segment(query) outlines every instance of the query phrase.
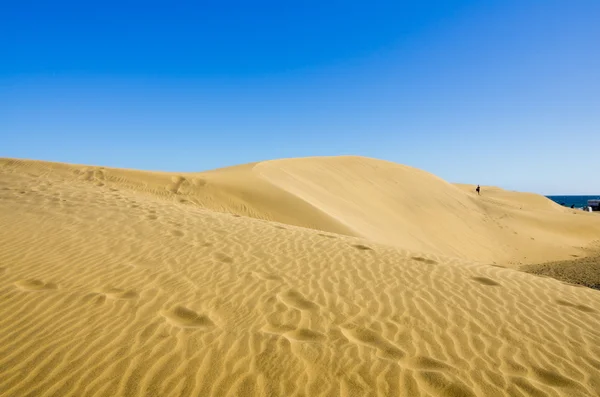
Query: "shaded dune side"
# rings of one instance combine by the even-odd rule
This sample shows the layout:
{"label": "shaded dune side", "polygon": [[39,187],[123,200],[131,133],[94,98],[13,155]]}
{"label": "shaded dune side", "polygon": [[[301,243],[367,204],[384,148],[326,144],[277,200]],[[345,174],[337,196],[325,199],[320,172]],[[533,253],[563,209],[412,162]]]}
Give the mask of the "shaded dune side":
{"label": "shaded dune side", "polygon": [[595,289],[600,290],[600,256],[593,256],[585,258],[579,258],[567,261],[550,262],[539,264],[522,266],[521,270],[534,274],[556,278],[565,282],[584,286]]}
{"label": "shaded dune side", "polygon": [[499,267],[477,265],[448,257],[404,250],[361,239],[211,211],[128,189],[117,189],[74,177],[38,176],[35,172],[0,169],[0,324],[0,395],[15,396],[335,396],[588,396],[600,394],[600,295],[594,291]]}

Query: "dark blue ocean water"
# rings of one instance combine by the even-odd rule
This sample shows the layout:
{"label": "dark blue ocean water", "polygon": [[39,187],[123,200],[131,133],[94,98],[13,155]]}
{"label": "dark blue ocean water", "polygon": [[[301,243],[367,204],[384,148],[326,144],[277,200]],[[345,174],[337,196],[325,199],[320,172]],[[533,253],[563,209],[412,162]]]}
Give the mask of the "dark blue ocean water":
{"label": "dark blue ocean water", "polygon": [[587,206],[587,201],[591,199],[600,199],[600,194],[595,196],[545,196],[559,204],[562,204],[568,207],[574,204],[575,208],[579,208]]}

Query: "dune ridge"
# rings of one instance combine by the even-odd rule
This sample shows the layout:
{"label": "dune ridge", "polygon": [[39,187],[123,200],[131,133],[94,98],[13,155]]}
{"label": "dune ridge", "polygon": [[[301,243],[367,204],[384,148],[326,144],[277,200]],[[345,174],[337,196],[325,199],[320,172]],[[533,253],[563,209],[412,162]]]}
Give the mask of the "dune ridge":
{"label": "dune ridge", "polygon": [[411,250],[455,257],[483,263],[499,263],[510,267],[596,255],[600,249],[600,228],[597,215],[565,208],[542,196],[529,193],[511,192],[495,187],[484,187],[482,196],[476,196],[473,185],[451,184],[425,171],[387,161],[355,156],[341,156],[275,160],[229,167],[207,172],[181,173],[150,172],[22,160],[0,159],[0,163],[9,168],[35,169],[37,173],[49,173],[91,182],[97,186],[112,185],[138,193],[213,210],[356,237]]}
{"label": "dune ridge", "polygon": [[[580,252],[598,239],[598,218],[593,214],[575,214],[535,196],[499,191],[479,199],[465,187],[452,185],[423,172],[377,160],[345,157],[273,161],[195,174],[157,173],[6,159],[0,162],[0,396],[483,396],[592,396],[600,394],[600,294],[596,291],[486,263],[488,257],[506,267],[523,260],[516,250],[524,249],[527,259]],[[507,254],[486,239],[495,239],[502,246],[516,243]],[[472,224],[477,218],[491,227]],[[460,216],[441,213],[459,211]]]}

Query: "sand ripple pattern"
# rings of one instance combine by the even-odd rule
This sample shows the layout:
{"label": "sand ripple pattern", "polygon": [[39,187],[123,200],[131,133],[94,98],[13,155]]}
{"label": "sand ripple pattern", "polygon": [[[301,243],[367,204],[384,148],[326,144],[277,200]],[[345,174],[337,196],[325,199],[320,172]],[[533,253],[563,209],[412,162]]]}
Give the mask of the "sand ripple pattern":
{"label": "sand ripple pattern", "polygon": [[355,238],[216,212],[172,200],[194,186],[190,179],[175,178],[163,193],[121,188],[118,178],[109,171],[71,173],[7,162],[0,169],[0,368],[0,396],[548,396],[600,396],[600,293],[512,270],[394,248]]}

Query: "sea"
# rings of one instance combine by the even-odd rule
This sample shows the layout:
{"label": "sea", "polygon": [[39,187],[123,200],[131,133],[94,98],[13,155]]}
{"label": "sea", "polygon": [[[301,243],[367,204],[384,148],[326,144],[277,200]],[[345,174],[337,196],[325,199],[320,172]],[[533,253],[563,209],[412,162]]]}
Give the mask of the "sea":
{"label": "sea", "polygon": [[582,208],[587,206],[587,201],[591,199],[600,199],[600,195],[590,196],[573,195],[569,195],[559,196],[554,195],[552,196],[545,196],[559,204],[563,205],[570,208],[573,204],[575,208]]}

